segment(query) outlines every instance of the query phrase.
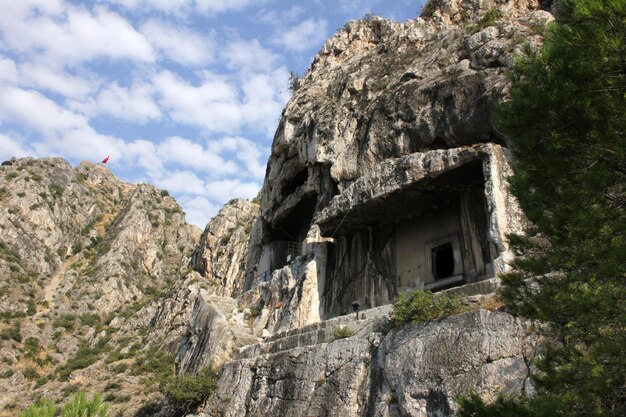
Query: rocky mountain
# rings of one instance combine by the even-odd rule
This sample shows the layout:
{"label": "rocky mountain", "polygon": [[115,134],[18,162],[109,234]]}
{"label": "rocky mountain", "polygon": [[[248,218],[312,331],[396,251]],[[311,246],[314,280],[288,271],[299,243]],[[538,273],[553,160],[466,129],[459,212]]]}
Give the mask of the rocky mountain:
{"label": "rocky mountain", "polygon": [[[198,409],[201,416],[320,415],[383,416],[453,416],[456,396],[472,389],[487,399],[499,392],[532,394],[528,368],[539,342],[529,323],[499,310],[497,274],[507,270],[512,255],[505,235],[522,229],[525,219],[506,186],[511,162],[505,139],[490,124],[492,105],[507,95],[507,69],[523,44],[538,45],[551,13],[537,0],[431,0],[417,19],[401,23],[375,17],[349,22],[325,43],[306,74],[298,82],[277,129],[259,201],[231,200],[202,232],[184,222],[184,212],[165,190],[118,181],[105,166],[85,162],[74,168],[60,158],[6,160],[0,168],[0,393],[0,415],[14,415],[37,395],[59,400],[77,390],[102,391],[116,416],[172,415],[160,382],[166,374],[194,374],[210,366],[221,371],[216,391]],[[467,313],[436,321],[394,329],[388,327],[389,304],[398,294],[416,289],[462,295]]]}
{"label": "rocky mountain", "polygon": [[0,168],[0,248],[0,309],[3,318],[0,326],[2,361],[0,365],[0,406],[6,415],[15,415],[13,407],[26,404],[26,399],[49,394],[57,398],[78,388],[109,391],[109,400],[120,400],[117,393],[125,391],[127,396],[140,388],[138,381],[130,381],[130,389],[122,382],[112,379],[111,368],[121,369],[127,366],[114,360],[113,356],[126,357],[131,349],[141,353],[144,343],[142,337],[164,291],[187,271],[190,256],[199,241],[200,231],[185,223],[182,209],[167,192],[148,185],[134,185],[121,182],[104,166],[85,162],[74,168],[60,158],[25,159],[4,162]]}

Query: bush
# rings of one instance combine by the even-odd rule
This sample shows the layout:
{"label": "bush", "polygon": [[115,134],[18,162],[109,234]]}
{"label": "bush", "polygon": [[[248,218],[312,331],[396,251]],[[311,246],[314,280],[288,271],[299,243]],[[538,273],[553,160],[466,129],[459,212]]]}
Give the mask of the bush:
{"label": "bush", "polygon": [[13,325],[12,327],[5,329],[0,332],[0,340],[8,340],[12,339],[19,343],[20,342],[22,341],[21,334],[21,328],[20,323],[16,321]]}
{"label": "bush", "polygon": [[494,26],[500,19],[503,15],[501,11],[497,9],[491,9],[482,14],[477,23],[477,27],[478,31],[482,30],[490,26]]}
{"label": "bush", "polygon": [[75,316],[74,316],[70,314],[65,314],[53,322],[53,327],[56,328],[61,327],[65,328],[66,331],[71,332],[75,327]]}
{"label": "bush", "polygon": [[40,376],[39,375],[36,371],[36,370],[30,367],[26,367],[22,372],[23,376],[28,379],[36,379]]}
{"label": "bush", "polygon": [[82,369],[87,367],[98,361],[103,353],[107,351],[107,348],[103,346],[98,346],[91,348],[85,343],[83,341],[75,357],[67,361],[65,365],[57,369],[60,380],[66,381],[74,370]]}
{"label": "bush", "polygon": [[299,76],[298,75],[298,74],[293,71],[290,71],[289,76],[288,85],[289,83],[289,90],[293,93],[297,92],[301,85],[301,81]]}
{"label": "bush", "polygon": [[397,326],[410,323],[416,323],[443,318],[462,312],[464,308],[459,298],[445,293],[435,294],[428,292],[419,290],[409,293],[403,293],[398,296],[393,304],[393,310],[390,317],[393,324]]}
{"label": "bush", "polygon": [[211,394],[215,387],[217,376],[214,370],[209,367],[199,372],[197,375],[184,375],[171,378],[164,387],[163,392],[167,397],[171,404],[176,408],[177,412],[183,413],[187,413],[194,410],[198,406]]}
{"label": "bush", "polygon": [[56,413],[56,405],[52,401],[44,399],[39,399],[36,403],[31,405],[25,410],[19,413],[19,417],[54,417]]}
{"label": "bush", "polygon": [[92,398],[88,400],[86,393],[81,392],[72,397],[64,406],[60,417],[106,417],[108,413],[109,404],[103,402],[102,395],[98,393],[94,394]]}
{"label": "bush", "polygon": [[341,339],[353,336],[354,334],[354,330],[346,326],[336,326],[334,330],[334,335],[335,339]]}

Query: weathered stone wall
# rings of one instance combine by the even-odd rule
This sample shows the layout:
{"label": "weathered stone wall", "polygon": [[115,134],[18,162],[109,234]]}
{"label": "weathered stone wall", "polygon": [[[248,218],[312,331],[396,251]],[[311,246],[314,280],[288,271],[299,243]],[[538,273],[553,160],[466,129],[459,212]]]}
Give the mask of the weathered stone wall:
{"label": "weathered stone wall", "polygon": [[[211,416],[247,417],[258,416],[432,416],[451,417],[457,406],[454,398],[473,389],[486,399],[493,399],[497,393],[527,393],[533,390],[528,378],[529,362],[535,353],[538,338],[530,332],[531,324],[504,313],[479,310],[442,320],[395,329],[385,334],[376,328],[379,321],[368,319],[347,321],[343,318],[291,332],[270,341],[253,352],[244,351],[225,367],[215,395],[210,400],[204,410]],[[355,329],[355,336],[334,340],[334,327],[340,324]]]}

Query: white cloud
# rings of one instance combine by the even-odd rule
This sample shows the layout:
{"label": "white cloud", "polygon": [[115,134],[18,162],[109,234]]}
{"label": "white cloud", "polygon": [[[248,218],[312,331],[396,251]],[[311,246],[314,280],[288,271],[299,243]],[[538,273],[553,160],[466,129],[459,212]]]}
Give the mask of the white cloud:
{"label": "white cloud", "polygon": [[224,78],[207,72],[200,85],[191,85],[170,72],[164,71],[155,77],[154,84],[160,96],[160,105],[168,111],[171,118],[175,121],[201,127],[210,132],[231,132],[236,131],[240,128],[243,118],[238,100],[236,88]]}
{"label": "white cloud", "polygon": [[138,166],[146,170],[151,178],[155,178],[162,174],[163,170],[163,162],[157,154],[156,146],[152,142],[139,139],[126,144],[123,149],[122,160],[129,166]]}
{"label": "white cloud", "polygon": [[203,14],[210,14],[212,15],[225,12],[241,10],[250,5],[257,5],[260,1],[246,0],[109,0],[110,3],[118,4],[129,9],[137,10],[144,9],[151,9],[166,13],[175,14],[186,14],[192,12],[197,12]]}
{"label": "white cloud", "polygon": [[279,26],[284,24],[293,22],[306,12],[304,8],[297,6],[293,6],[289,9],[269,10],[263,10],[259,12],[256,16],[256,20],[263,23],[268,24]]}
{"label": "white cloud", "polygon": [[37,155],[47,156],[52,155],[58,155],[68,158],[79,160],[84,160],[99,161],[108,155],[111,155],[110,163],[114,165],[121,163],[124,155],[125,142],[122,140],[113,136],[100,134],[90,128],[80,129],[66,130],[63,134],[56,138],[48,138],[44,141],[31,144]]}
{"label": "white cloud", "polygon": [[238,160],[241,162],[246,173],[256,180],[263,180],[265,173],[265,161],[261,160],[268,152],[252,141],[241,137],[226,137],[219,140],[209,143],[208,150],[215,153],[220,153],[226,150]]}
{"label": "white cloud", "polygon": [[156,182],[159,187],[164,188],[171,192],[188,194],[193,195],[201,195],[205,194],[204,183],[196,174],[187,170],[185,171],[175,171],[163,178],[157,179]]}
{"label": "white cloud", "polygon": [[158,145],[157,153],[162,160],[203,171],[209,172],[217,175],[234,174],[240,171],[234,162],[226,160],[219,155],[219,151],[210,149],[206,149],[201,145],[190,140],[179,137],[170,137]]}
{"label": "white cloud", "polygon": [[33,90],[26,90],[11,86],[0,86],[0,121],[9,122],[19,122],[29,127],[38,131],[45,136],[57,135],[65,131],[75,129],[87,129],[88,125],[87,120],[82,116],[74,113],[60,106],[55,102],[38,92]]}
{"label": "white cloud", "polygon": [[11,83],[16,83],[18,79],[18,72],[17,67],[14,61],[8,58],[0,57],[0,83],[4,82]]}
{"label": "white cloud", "polygon": [[31,87],[35,87],[59,94],[66,97],[78,99],[83,98],[96,89],[99,82],[98,80],[93,80],[71,75],[65,72],[54,70],[46,66],[30,64],[24,64],[19,66],[20,78],[20,84]]}
{"label": "white cloud", "polygon": [[255,3],[253,0],[195,0],[196,7],[198,11],[209,14],[215,14],[224,12],[228,11],[241,10],[248,6],[252,4],[257,4],[261,2],[257,0]]}
{"label": "white cloud", "polygon": [[210,198],[223,204],[233,198],[254,198],[258,193],[261,187],[258,183],[252,182],[243,182],[238,179],[224,179],[208,182],[206,185],[206,190]]}
{"label": "white cloud", "polygon": [[116,81],[102,88],[97,97],[83,102],[76,101],[69,103],[70,107],[87,115],[93,117],[104,114],[112,116],[122,120],[130,121],[142,124],[152,120],[157,120],[161,118],[162,114],[158,106],[153,97],[154,93],[154,89],[151,85],[144,83],[137,83],[128,88],[119,86]]}
{"label": "white cloud", "polygon": [[231,43],[224,48],[220,54],[221,58],[225,61],[227,66],[232,69],[245,70],[247,71],[252,70],[259,71],[268,70],[272,68],[277,60],[277,56],[270,50],[263,47],[256,38],[248,42],[244,41],[236,41]]}
{"label": "white cloud", "polygon": [[163,58],[186,65],[192,65],[194,66],[207,64],[212,59],[213,51],[213,45],[211,40],[207,37],[187,29],[170,25],[161,20],[154,19],[150,19],[142,25],[141,31],[156,50],[157,49]]}
{"label": "white cloud", "polygon": [[288,73],[284,67],[270,73],[252,75],[245,80],[242,85],[242,89],[244,94],[244,101],[242,109],[247,124],[255,126],[260,131],[264,131],[268,136],[272,136],[278,124],[282,109],[289,98],[283,92],[287,91],[286,83],[287,85]]}
{"label": "white cloud", "polygon": [[320,47],[327,37],[327,21],[323,19],[308,19],[291,28],[281,33],[276,38],[276,42],[289,50],[301,52],[316,47]]}
{"label": "white cloud", "polygon": [[32,155],[32,151],[25,146],[18,140],[9,136],[0,133],[0,160],[4,161],[10,158],[14,157],[18,158],[27,156]]}
{"label": "white cloud", "polygon": [[216,215],[221,205],[219,206],[213,203],[207,197],[182,197],[180,201],[186,213],[186,221],[203,229],[204,229],[209,220]]}
{"label": "white cloud", "polygon": [[103,7],[95,7],[92,12],[83,7],[77,7],[65,2],[21,1],[3,5],[3,11],[0,15],[0,30],[2,34],[3,46],[25,54],[36,55],[37,60],[53,67],[70,66],[101,57],[112,59],[128,59],[151,62],[155,59],[152,48],[143,35],[137,32],[127,20]]}

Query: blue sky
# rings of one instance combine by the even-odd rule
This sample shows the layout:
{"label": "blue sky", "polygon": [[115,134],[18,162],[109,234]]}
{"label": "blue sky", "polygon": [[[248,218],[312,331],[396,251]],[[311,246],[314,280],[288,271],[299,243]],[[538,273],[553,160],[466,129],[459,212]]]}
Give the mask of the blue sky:
{"label": "blue sky", "polygon": [[203,227],[225,202],[235,197],[253,198],[261,188],[273,135],[282,110],[290,95],[287,86],[289,70],[303,75],[322,44],[346,22],[370,13],[401,21],[416,18],[424,0],[318,0],[304,1],[268,0],[0,0],[0,160],[16,157],[62,156],[76,166],[82,159],[98,162],[110,154],[109,169],[124,181],[152,183],[174,195],[184,208],[189,222]]}

